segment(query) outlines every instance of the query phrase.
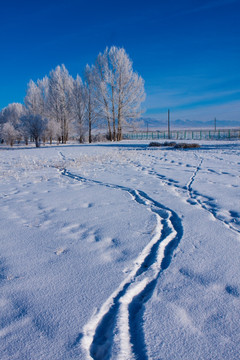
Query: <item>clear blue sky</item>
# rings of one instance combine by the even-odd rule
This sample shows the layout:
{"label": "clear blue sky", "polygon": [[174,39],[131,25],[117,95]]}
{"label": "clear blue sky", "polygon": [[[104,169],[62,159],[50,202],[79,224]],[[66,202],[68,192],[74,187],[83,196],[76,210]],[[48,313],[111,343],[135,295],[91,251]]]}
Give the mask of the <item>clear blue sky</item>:
{"label": "clear blue sky", "polygon": [[144,105],[146,117],[164,118],[169,107],[174,118],[208,120],[213,118],[234,120],[240,123],[240,0],[183,0],[113,1],[69,0],[13,1],[1,1],[0,38],[1,49],[0,58],[0,109],[12,102],[23,102],[27,84],[30,79],[36,80],[43,77],[59,64],[65,64],[71,75],[81,74],[86,63],[93,63],[98,53],[108,46],[114,45],[124,47],[132,60],[134,69],[144,78],[147,95],[147,99]]}

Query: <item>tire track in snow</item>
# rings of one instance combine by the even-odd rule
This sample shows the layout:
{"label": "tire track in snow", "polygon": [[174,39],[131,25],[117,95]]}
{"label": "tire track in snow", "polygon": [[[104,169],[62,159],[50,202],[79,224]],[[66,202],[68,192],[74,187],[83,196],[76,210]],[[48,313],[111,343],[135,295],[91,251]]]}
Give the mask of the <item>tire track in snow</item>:
{"label": "tire track in snow", "polygon": [[118,185],[111,184],[85,178],[63,169],[60,170],[63,175],[78,181],[94,184],[122,191],[129,193],[133,200],[155,214],[157,223],[152,239],[143,250],[133,264],[133,268],[127,277],[94,315],[84,327],[81,343],[88,359],[101,360],[111,359],[112,354],[117,354],[117,359],[121,360],[142,359],[147,359],[147,352],[144,340],[143,319],[144,305],[150,298],[153,292],[160,274],[169,266],[174,251],[178,245],[183,233],[181,221],[177,214],[163,205],[148,196],[145,192]]}

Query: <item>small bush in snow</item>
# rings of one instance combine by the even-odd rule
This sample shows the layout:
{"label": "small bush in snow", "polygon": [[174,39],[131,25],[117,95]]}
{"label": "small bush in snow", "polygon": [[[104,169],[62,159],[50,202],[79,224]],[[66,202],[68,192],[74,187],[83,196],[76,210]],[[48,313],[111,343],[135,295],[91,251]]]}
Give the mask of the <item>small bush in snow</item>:
{"label": "small bush in snow", "polygon": [[158,147],[167,146],[171,147],[176,146],[176,142],[169,142],[165,141],[164,143],[155,142],[151,142],[149,145],[149,147]]}
{"label": "small bush in snow", "polygon": [[176,148],[182,149],[195,148],[200,148],[200,145],[196,143],[189,143],[191,144],[185,143],[178,143],[180,144],[176,144],[175,147]]}
{"label": "small bush in snow", "polygon": [[166,146],[170,146],[170,147],[178,145],[177,144],[177,143],[172,141],[168,142],[166,140],[166,143],[165,141],[163,145]]}
{"label": "small bush in snow", "polygon": [[163,146],[163,144],[158,142],[151,142],[149,145],[149,147],[159,147]]}

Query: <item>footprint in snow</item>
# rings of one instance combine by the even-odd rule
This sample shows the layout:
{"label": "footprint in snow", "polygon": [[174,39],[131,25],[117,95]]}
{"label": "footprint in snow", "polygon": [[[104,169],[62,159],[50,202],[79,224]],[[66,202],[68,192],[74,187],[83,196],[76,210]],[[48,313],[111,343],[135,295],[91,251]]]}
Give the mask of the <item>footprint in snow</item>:
{"label": "footprint in snow", "polygon": [[68,249],[64,247],[61,247],[54,251],[55,254],[59,256],[60,255],[68,252],[69,250]]}
{"label": "footprint in snow", "polygon": [[228,294],[233,296],[237,298],[239,298],[240,296],[240,294],[237,287],[235,286],[230,285],[226,285],[225,290]]}
{"label": "footprint in snow", "polygon": [[94,206],[94,204],[92,203],[84,203],[80,204],[80,207],[83,208],[90,208]]}

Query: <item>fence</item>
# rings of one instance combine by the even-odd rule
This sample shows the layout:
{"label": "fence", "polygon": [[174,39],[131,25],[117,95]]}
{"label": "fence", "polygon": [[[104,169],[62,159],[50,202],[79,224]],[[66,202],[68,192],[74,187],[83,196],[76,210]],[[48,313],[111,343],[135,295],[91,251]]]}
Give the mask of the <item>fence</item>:
{"label": "fence", "polygon": [[154,140],[161,139],[182,140],[209,140],[240,139],[240,129],[229,129],[209,130],[203,129],[205,130],[178,130],[170,131],[170,138],[168,131],[162,131],[134,132],[123,134],[123,139],[140,140]]}

